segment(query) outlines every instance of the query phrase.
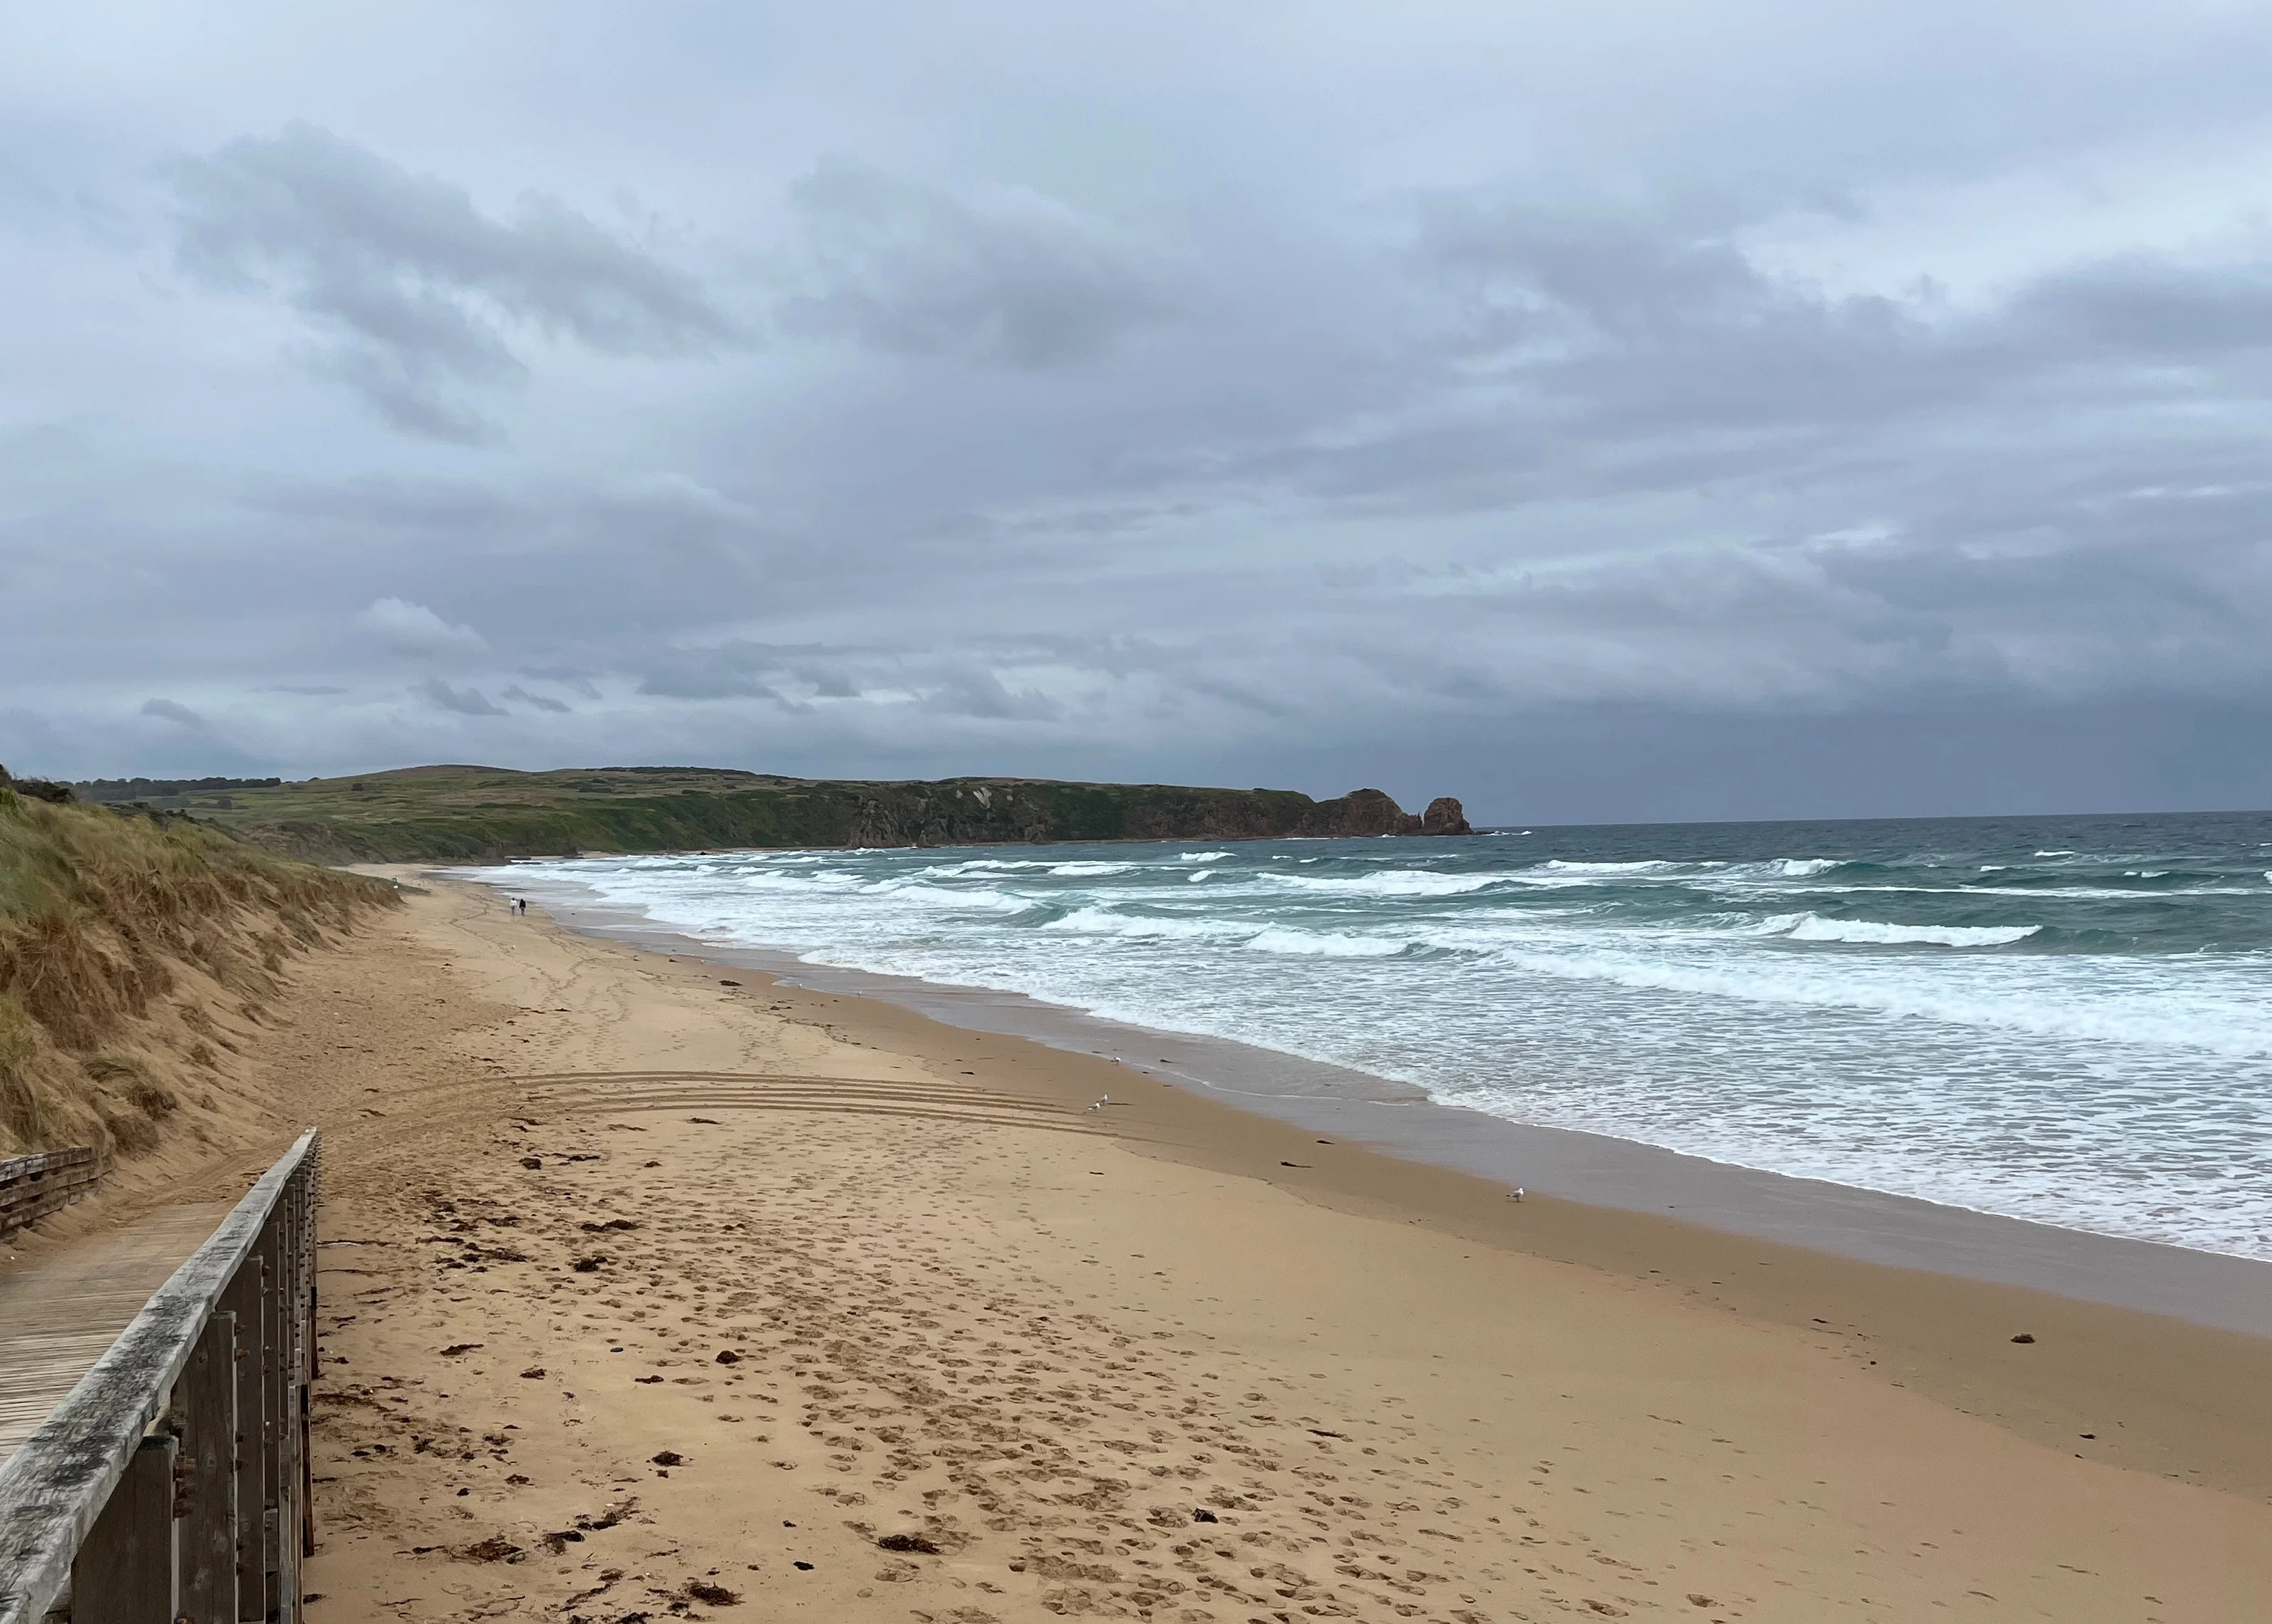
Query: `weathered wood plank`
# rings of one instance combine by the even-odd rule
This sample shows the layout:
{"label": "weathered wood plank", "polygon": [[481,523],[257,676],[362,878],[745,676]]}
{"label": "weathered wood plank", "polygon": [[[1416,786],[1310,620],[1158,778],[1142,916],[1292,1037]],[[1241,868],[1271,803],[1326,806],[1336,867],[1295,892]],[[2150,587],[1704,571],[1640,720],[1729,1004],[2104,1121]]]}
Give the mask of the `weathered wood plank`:
{"label": "weathered wood plank", "polygon": [[[0,1624],[37,1624],[68,1587],[71,1561],[152,1424],[168,1412],[176,1386],[213,1328],[228,1337],[214,1385],[235,1398],[235,1322],[221,1326],[220,1300],[259,1244],[280,1201],[310,1202],[315,1188],[317,1136],[311,1129],[251,1189],[207,1242],[162,1285],[133,1322],[27,1441],[0,1467]],[[196,1624],[235,1624],[235,1504],[228,1509],[227,1605],[193,1613]],[[225,1447],[233,1441],[234,1415],[221,1435]]]}
{"label": "weathered wood plank", "polygon": [[238,1404],[236,1315],[226,1310],[212,1315],[190,1360],[175,1406],[175,1420],[181,1427],[185,1469],[183,1516],[177,1535],[182,1567],[178,1619],[191,1624],[237,1624],[236,1523],[239,1511],[237,1464]]}
{"label": "weathered wood plank", "polygon": [[30,1436],[141,1311],[152,1295],[213,1232],[230,1209],[225,1203],[161,1209],[131,1225],[70,1240],[0,1278],[0,1464]]}
{"label": "weathered wood plank", "polygon": [[266,1523],[269,1450],[266,1382],[268,1326],[265,1305],[268,1285],[266,1258],[258,1255],[247,1259],[222,1300],[235,1321],[235,1518],[232,1539],[235,1572],[235,1620],[258,1620],[266,1617]]}
{"label": "weathered wood plank", "polygon": [[178,1612],[178,1571],[175,1537],[175,1470],[178,1443],[169,1434],[145,1438],[73,1563],[71,1624],[167,1624]]}
{"label": "weathered wood plank", "polygon": [[92,1147],[80,1146],[0,1160],[0,1236],[7,1235],[81,1198],[108,1171],[103,1160]]}

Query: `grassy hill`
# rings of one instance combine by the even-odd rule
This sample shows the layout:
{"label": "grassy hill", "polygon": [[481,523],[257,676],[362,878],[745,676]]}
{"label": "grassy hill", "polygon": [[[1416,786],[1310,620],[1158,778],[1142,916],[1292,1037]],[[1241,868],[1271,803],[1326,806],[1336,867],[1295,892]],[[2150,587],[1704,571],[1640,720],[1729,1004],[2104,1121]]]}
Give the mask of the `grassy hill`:
{"label": "grassy hill", "polygon": [[83,793],[110,800],[127,793],[153,809],[184,812],[262,846],[316,861],[483,860],[579,852],[689,850],[729,847],[883,846],[1466,832],[1458,802],[1439,800],[1424,818],[1406,814],[1376,789],[1320,802],[1296,792],[974,778],[934,782],[806,780],[719,769],[624,767],[529,772],[468,765],[440,765],[296,783],[123,780],[84,786]]}
{"label": "grassy hill", "polygon": [[134,814],[52,801],[53,786],[28,785],[21,794],[0,770],[0,1156],[71,1144],[133,1154],[156,1147],[177,1110],[193,1136],[239,1107],[230,1079],[238,1036],[261,1024],[290,957],[326,942],[367,911],[399,901],[387,884],[297,863],[173,815]]}

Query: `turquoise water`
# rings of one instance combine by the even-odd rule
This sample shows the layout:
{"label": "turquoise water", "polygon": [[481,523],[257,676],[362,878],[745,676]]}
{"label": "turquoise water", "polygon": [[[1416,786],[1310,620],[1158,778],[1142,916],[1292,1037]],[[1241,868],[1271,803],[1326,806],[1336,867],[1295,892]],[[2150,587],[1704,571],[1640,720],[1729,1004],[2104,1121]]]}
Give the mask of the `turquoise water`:
{"label": "turquoise water", "polygon": [[1590,1129],[1718,1159],[2080,1228],[2272,1260],[2272,815],[1532,829],[1460,838],[774,853],[519,863],[490,877],[575,884],[591,899],[706,941],[785,950],[813,962],[1016,992],[1114,1019],[1258,1044],[1418,1084],[1436,1098],[1527,1122]]}

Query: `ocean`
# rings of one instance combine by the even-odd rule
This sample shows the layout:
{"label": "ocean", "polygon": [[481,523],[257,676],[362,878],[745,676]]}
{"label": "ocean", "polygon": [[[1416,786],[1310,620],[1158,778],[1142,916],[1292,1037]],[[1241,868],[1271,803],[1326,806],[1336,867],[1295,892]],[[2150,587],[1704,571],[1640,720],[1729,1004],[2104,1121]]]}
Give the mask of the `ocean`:
{"label": "ocean", "polygon": [[534,882],[708,943],[783,951],[811,963],[1009,992],[1124,1023],[1252,1044],[1416,1085],[1435,1099],[1525,1123],[1588,1130],[1720,1161],[2102,1233],[2272,1261],[2272,813],[1508,829],[1467,838],[744,853],[527,861],[481,875],[508,887]]}

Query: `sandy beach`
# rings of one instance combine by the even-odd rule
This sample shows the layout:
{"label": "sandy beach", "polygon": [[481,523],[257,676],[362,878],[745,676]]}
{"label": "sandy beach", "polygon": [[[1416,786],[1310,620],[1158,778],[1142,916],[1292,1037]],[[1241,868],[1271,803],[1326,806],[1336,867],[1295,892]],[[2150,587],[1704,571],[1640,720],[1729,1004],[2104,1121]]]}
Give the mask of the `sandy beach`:
{"label": "sandy beach", "polygon": [[[246,1057],[275,1104],[274,1139],[308,1121],[325,1129],[324,1382],[317,1398],[318,1619],[551,1617],[615,1624],[664,1616],[1004,1620],[1087,1615],[1179,1620],[1562,1618],[2241,1620],[2272,1612],[2272,1342],[2117,1308],[1851,1261],[1633,1213],[1533,1199],[1243,1114],[1099,1060],[935,1024],[911,1011],[576,935],[475,887],[438,884],[299,972],[282,1030],[251,1037]],[[242,1154],[176,1186],[182,1196],[224,1195],[268,1146],[248,1138]]]}

